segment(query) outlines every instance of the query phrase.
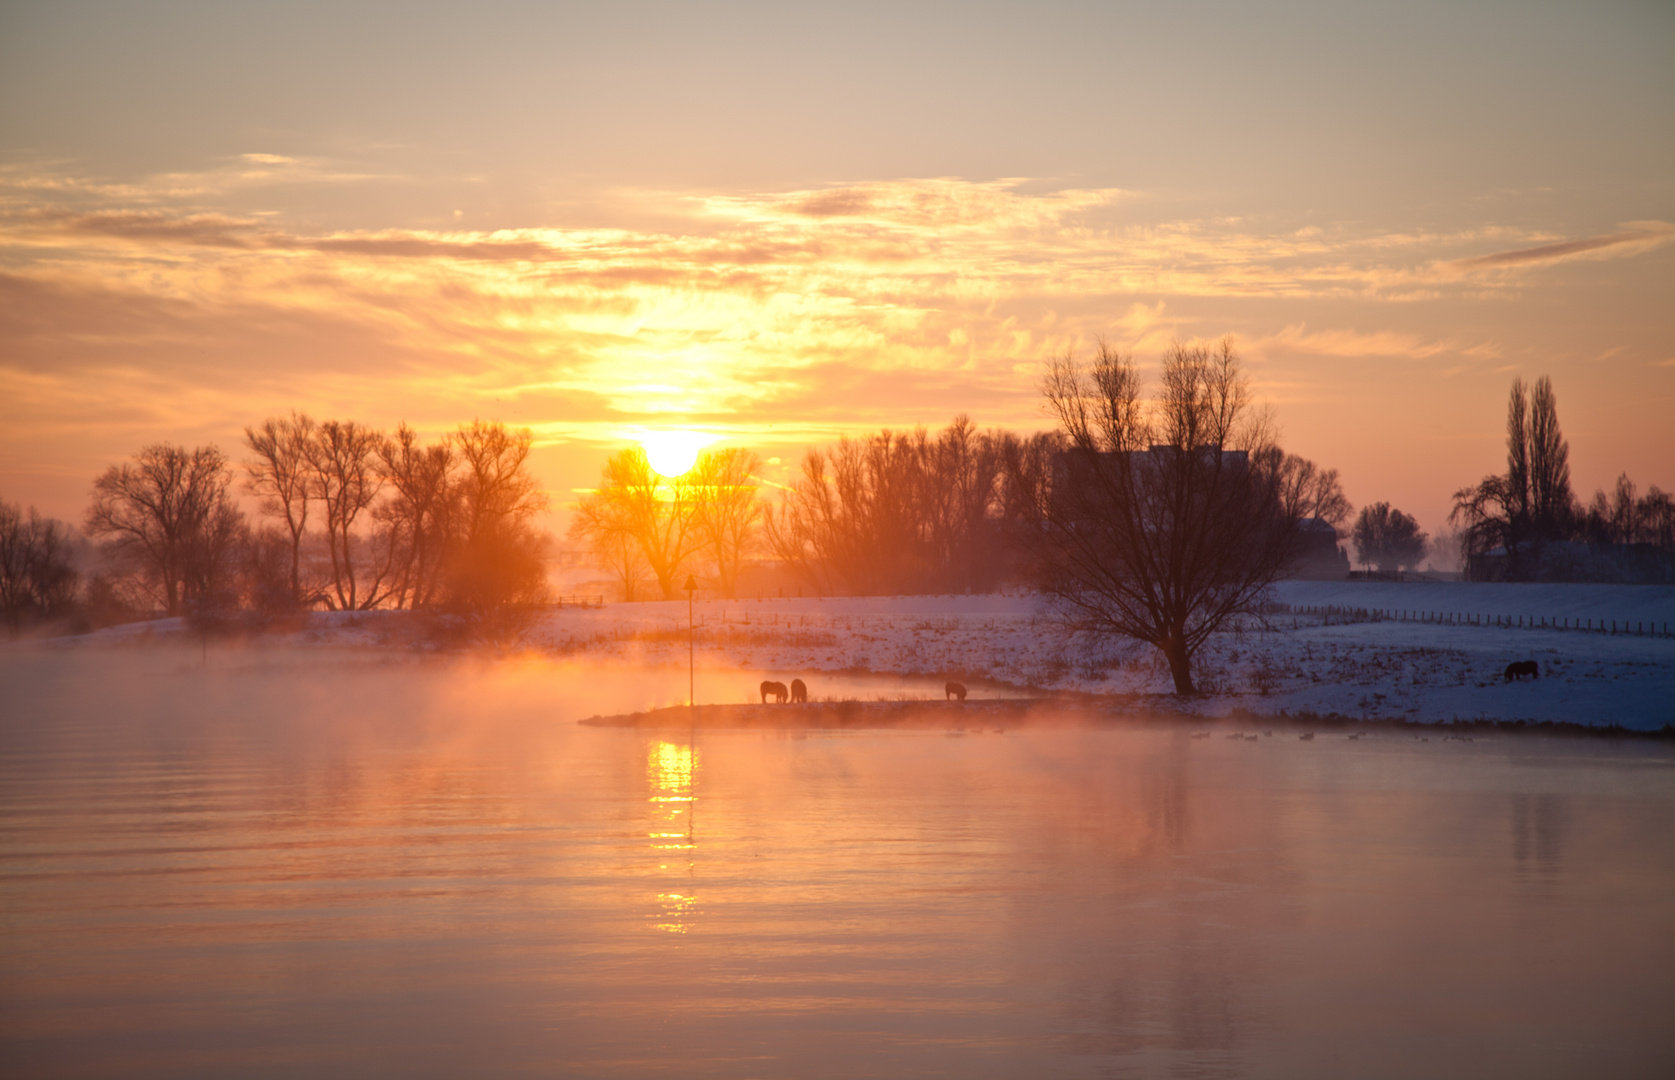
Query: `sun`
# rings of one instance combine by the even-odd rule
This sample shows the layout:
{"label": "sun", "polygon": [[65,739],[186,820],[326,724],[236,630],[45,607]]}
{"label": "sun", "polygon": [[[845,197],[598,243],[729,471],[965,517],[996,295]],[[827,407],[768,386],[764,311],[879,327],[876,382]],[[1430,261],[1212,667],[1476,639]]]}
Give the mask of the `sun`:
{"label": "sun", "polygon": [[670,478],[681,476],[693,467],[701,450],[714,441],[713,437],[701,432],[686,430],[646,431],[638,437],[652,468],[660,475]]}

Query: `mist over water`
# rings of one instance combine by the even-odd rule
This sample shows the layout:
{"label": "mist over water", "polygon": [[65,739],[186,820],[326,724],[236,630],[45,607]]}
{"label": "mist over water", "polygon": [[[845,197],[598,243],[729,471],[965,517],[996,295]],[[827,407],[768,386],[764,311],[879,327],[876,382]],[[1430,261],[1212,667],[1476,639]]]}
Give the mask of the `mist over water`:
{"label": "mist over water", "polygon": [[[1190,740],[1187,729],[942,732],[655,732],[577,727],[576,718],[684,701],[686,671],[276,650],[217,653],[192,651],[16,649],[0,655],[0,1066],[6,1076],[1105,1076],[1655,1076],[1675,1066],[1675,761],[1667,745],[1512,737],[1421,743],[1394,736]],[[761,673],[699,672],[699,700],[743,701]],[[936,691],[905,680],[810,683],[814,696]]]}

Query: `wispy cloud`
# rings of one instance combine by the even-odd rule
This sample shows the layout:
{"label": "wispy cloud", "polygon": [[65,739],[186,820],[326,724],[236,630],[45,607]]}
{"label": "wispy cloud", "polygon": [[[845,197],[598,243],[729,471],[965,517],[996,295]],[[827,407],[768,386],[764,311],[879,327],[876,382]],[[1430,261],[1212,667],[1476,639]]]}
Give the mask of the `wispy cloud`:
{"label": "wispy cloud", "polygon": [[1545,244],[1453,261],[1451,266],[1462,271],[1543,265],[1579,258],[1620,258],[1636,256],[1675,240],[1675,225],[1663,222],[1638,223],[1641,227],[1602,236]]}

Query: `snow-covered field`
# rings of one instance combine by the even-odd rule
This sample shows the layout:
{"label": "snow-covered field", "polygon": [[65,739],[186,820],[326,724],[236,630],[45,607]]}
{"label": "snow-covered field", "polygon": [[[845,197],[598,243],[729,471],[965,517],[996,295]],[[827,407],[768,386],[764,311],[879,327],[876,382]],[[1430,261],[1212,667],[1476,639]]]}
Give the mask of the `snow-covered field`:
{"label": "snow-covered field", "polygon": [[[1194,677],[1205,696],[1187,706],[1194,712],[1310,713],[1435,722],[1455,720],[1554,721],[1655,730],[1675,723],[1675,641],[1673,637],[1480,625],[1494,619],[1675,628],[1675,588],[1645,586],[1287,582],[1275,587],[1276,614],[1211,641],[1200,655]],[[819,697],[819,673],[862,672],[921,677],[930,691],[949,678],[1037,689],[1131,696],[1133,707],[1174,706],[1167,669],[1149,645],[1074,636],[1032,595],[707,601],[694,605],[698,663],[780,678],[804,677]],[[522,639],[527,648],[567,657],[590,656],[611,664],[684,665],[687,658],[687,604],[679,601],[607,605],[600,609],[561,609],[545,615]],[[307,629],[282,636],[288,645],[385,645],[412,642],[411,624],[397,614],[313,615]],[[1290,614],[1291,608],[1421,612],[1480,624],[1344,618],[1341,614]],[[107,630],[81,641],[117,643],[145,634],[172,636],[185,632],[177,620]],[[1501,673],[1514,660],[1537,660],[1540,679],[1507,683]]]}
{"label": "snow-covered field", "polygon": [[[1208,696],[1191,707],[1196,711],[1307,712],[1385,719],[1558,721],[1652,729],[1675,723],[1675,638],[1385,620],[1358,622],[1312,615],[1277,614],[1213,641],[1201,654],[1195,678]],[[1173,686],[1156,650],[1132,642],[1086,641],[1067,632],[1033,595],[705,601],[695,606],[700,662],[754,669],[775,677],[858,670],[940,678],[990,679],[1022,687],[1127,695],[1167,695]],[[1276,603],[1290,607],[1414,611],[1468,618],[1489,617],[1675,625],[1675,588],[1627,586],[1285,582],[1276,588]],[[529,635],[532,645],[563,652],[582,651],[653,664],[685,661],[687,605],[677,602],[606,606],[603,610],[555,612]],[[1507,684],[1502,675],[1508,662],[1532,659],[1541,665],[1541,678]]]}

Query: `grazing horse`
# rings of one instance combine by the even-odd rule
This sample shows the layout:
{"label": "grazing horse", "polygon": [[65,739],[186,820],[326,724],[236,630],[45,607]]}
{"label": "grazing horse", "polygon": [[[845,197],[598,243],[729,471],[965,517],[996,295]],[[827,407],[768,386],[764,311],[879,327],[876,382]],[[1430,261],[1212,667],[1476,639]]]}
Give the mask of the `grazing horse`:
{"label": "grazing horse", "polygon": [[775,681],[765,681],[760,684],[761,701],[766,704],[770,693],[775,699],[776,703],[785,703],[788,695],[787,687],[782,683]]}
{"label": "grazing horse", "polygon": [[967,698],[967,688],[958,682],[950,681],[945,684],[945,699],[956,699],[962,702]]}
{"label": "grazing horse", "polygon": [[807,703],[808,699],[808,693],[806,684],[800,679],[793,679],[790,685],[790,699],[792,703]]}
{"label": "grazing horse", "polygon": [[1539,666],[1537,662],[1532,660],[1513,662],[1506,667],[1504,673],[1504,680],[1510,682],[1528,675],[1533,678],[1539,679]]}

